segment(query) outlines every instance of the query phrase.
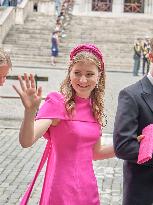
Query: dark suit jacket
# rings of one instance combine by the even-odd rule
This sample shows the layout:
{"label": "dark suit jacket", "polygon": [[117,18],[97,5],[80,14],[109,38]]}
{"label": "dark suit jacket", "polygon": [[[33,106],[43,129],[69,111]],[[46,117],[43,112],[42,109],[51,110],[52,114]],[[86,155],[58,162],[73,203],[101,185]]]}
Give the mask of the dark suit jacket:
{"label": "dark suit jacket", "polygon": [[136,137],[142,134],[142,129],[146,126],[153,123],[153,86],[150,82],[146,75],[143,79],[132,85],[122,90],[119,95],[118,102],[118,106],[115,120],[114,129],[113,139],[115,152],[117,157],[124,160],[123,171],[123,205],[153,205],[153,159],[150,160],[142,165],[138,165],[137,161],[139,149],[139,144]]}

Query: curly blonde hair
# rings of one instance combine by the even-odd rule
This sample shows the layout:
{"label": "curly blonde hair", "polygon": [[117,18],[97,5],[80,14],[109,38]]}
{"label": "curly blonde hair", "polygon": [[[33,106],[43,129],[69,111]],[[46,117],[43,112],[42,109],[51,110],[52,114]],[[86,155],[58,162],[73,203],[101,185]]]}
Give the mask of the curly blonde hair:
{"label": "curly blonde hair", "polygon": [[104,117],[106,120],[104,112],[104,107],[105,81],[105,70],[100,68],[101,65],[99,61],[96,57],[96,56],[91,53],[87,52],[79,52],[72,61],[70,61],[68,73],[65,79],[62,83],[60,88],[60,92],[64,95],[65,99],[65,105],[67,113],[72,116],[75,109],[75,91],[71,85],[70,80],[70,74],[71,70],[75,63],[80,62],[87,63],[88,62],[94,63],[97,67],[99,71],[100,75],[99,82],[98,80],[98,85],[95,87],[91,93],[92,107],[93,113],[96,120],[102,125],[104,125]]}
{"label": "curly blonde hair", "polygon": [[3,65],[7,64],[11,70],[12,66],[12,65],[10,57],[8,53],[1,48],[0,49],[0,66]]}

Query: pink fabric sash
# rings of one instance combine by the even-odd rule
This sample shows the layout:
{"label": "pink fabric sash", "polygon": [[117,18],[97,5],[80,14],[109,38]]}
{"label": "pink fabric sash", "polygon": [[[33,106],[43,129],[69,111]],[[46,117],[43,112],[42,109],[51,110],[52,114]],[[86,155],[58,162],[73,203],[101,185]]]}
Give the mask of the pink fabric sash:
{"label": "pink fabric sash", "polygon": [[34,183],[35,185],[36,180],[39,175],[39,174],[41,171],[50,153],[51,149],[51,142],[49,139],[48,141],[45,149],[41,160],[35,175],[31,183],[22,199],[20,203],[20,205],[27,205],[29,199],[32,191],[33,189]]}
{"label": "pink fabric sash", "polygon": [[144,135],[144,138],[141,140],[140,145],[138,157],[138,161],[137,162],[138,164],[142,164],[146,162],[152,158],[153,150],[153,124],[151,124],[147,126],[142,130],[142,135]]}

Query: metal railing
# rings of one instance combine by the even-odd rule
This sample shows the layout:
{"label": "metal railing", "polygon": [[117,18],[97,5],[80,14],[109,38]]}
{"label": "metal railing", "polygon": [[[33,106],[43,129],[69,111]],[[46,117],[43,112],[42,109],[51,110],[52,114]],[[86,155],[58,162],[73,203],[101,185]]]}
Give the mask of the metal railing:
{"label": "metal railing", "polygon": [[124,3],[124,12],[135,13],[144,13],[144,6],[143,1],[139,3],[138,2],[132,3]]}
{"label": "metal railing", "polygon": [[[44,76],[42,76],[34,75],[35,82],[36,84],[36,89],[38,86],[38,81],[48,81],[48,77]],[[17,96],[5,95],[4,96],[0,96],[0,98],[13,99],[18,99],[21,97]],[[18,76],[16,75],[13,75],[5,77],[10,80],[18,80]],[[42,99],[45,99],[45,97],[42,97]]]}

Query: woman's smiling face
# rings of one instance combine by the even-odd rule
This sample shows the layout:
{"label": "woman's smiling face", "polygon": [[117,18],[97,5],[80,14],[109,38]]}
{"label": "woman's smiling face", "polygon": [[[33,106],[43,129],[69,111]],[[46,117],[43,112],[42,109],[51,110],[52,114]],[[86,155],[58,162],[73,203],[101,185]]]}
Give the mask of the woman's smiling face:
{"label": "woman's smiling face", "polygon": [[82,61],[75,63],[72,67],[70,71],[70,81],[72,86],[76,93],[79,97],[86,98],[90,97],[90,95],[92,91],[95,87],[98,82],[100,73],[98,70],[97,66],[93,63],[89,61],[87,62]]}

